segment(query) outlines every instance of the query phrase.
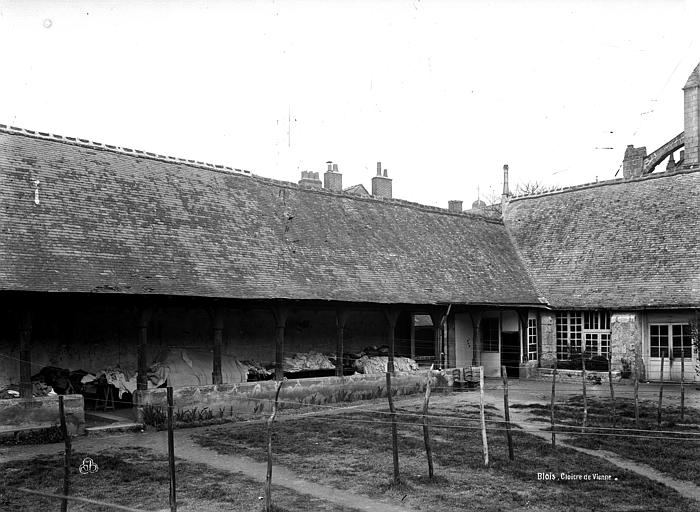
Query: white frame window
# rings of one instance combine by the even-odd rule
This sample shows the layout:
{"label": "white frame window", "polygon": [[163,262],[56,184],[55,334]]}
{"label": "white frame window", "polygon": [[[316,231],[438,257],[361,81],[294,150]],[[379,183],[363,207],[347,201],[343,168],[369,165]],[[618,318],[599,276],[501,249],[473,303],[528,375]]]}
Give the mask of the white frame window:
{"label": "white frame window", "polygon": [[527,339],[527,344],[528,350],[527,354],[530,361],[536,361],[538,358],[537,321],[537,318],[528,318]]}
{"label": "white frame window", "polygon": [[572,352],[585,351],[588,355],[609,357],[610,353],[611,330],[610,325],[610,315],[608,311],[572,311],[556,313],[556,339],[557,359],[568,359]]}
{"label": "white frame window", "polygon": [[666,358],[672,357],[673,359],[680,358],[682,353],[685,359],[692,359],[692,341],[690,324],[679,322],[649,323],[649,353],[651,358],[661,358],[664,353]]}
{"label": "white frame window", "polygon": [[481,329],[482,351],[487,352],[500,352],[500,322],[498,317],[484,317],[481,321]]}

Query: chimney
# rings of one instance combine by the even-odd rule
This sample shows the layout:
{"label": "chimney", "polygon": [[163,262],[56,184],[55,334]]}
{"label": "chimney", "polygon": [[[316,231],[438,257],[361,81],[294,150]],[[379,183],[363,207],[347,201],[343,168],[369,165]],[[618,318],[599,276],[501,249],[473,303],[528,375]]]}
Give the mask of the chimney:
{"label": "chimney", "polygon": [[331,162],[327,162],[328,166],[328,170],[324,174],[324,183],[323,188],[335,192],[342,192],[342,175],[338,171],[338,165]]}
{"label": "chimney", "polygon": [[377,175],[372,178],[372,196],[378,198],[392,198],[392,180],[388,176],[387,171],[385,168],[382,174],[381,162],[377,162]]}
{"label": "chimney", "polygon": [[625,152],[623,162],[623,177],[626,179],[630,179],[639,177],[642,175],[644,164],[644,160],[647,155],[646,151],[646,147],[635,148],[633,145],[628,145]]}
{"label": "chimney", "polygon": [[298,183],[300,187],[314,188],[318,189],[322,188],[322,184],[319,178],[319,173],[311,171],[302,171],[300,180]]}
{"label": "chimney", "polygon": [[448,203],[448,211],[455,213],[461,213],[463,210],[463,201],[459,200],[449,200]]}
{"label": "chimney", "polygon": [[684,93],[684,141],[685,151],[683,167],[694,167],[700,165],[700,64],[698,64],[689,77],[683,89]]}
{"label": "chimney", "polygon": [[508,164],[504,164],[506,165],[503,165],[503,171],[504,175],[503,180],[503,191],[502,195],[505,199],[511,195],[509,187],[509,168]]}

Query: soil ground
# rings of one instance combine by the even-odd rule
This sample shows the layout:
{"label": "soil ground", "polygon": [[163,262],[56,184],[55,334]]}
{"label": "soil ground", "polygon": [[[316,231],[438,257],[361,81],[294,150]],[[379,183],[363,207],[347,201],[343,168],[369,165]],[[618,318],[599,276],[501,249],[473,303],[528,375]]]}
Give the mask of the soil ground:
{"label": "soil ground", "polygon": [[[341,409],[318,409],[307,415],[282,411],[275,425],[276,436],[273,498],[289,510],[463,510],[468,504],[472,510],[595,510],[613,507],[617,510],[698,510],[698,500],[684,498],[668,486],[594,457],[558,448],[555,454],[544,440],[516,431],[516,463],[508,463],[501,429],[490,432],[490,468],[483,468],[479,430],[447,427],[456,416],[476,418],[474,404],[478,402],[478,392],[434,396],[430,412],[445,415],[432,428],[437,481],[427,480],[421,428],[414,424],[400,425],[400,457],[403,483],[398,487],[390,485],[391,467],[389,425],[365,425],[357,420],[376,421],[374,410],[386,412],[386,400],[363,402]],[[262,496],[264,470],[261,422],[246,422],[220,426],[175,431],[179,471],[183,471],[196,486],[183,481],[179,496],[180,510],[256,510],[258,496]],[[162,463],[167,448],[165,432],[145,432],[73,439],[75,451],[109,461],[134,449],[141,449],[145,461]],[[0,463],[6,477],[8,469],[21,470],[24,461],[35,459],[32,463],[58,464],[60,470],[62,444],[0,448]],[[512,382],[510,389],[510,404],[549,403],[551,384],[540,382]],[[550,472],[584,474],[593,473],[616,475],[617,482],[555,482],[538,480],[537,474]],[[486,399],[494,421],[500,420],[498,407],[502,407],[502,383],[494,380],[486,382]],[[167,480],[157,482],[148,491],[160,501],[148,505],[150,509],[167,509],[168,487]],[[419,396],[398,400],[396,405],[405,411],[418,411],[423,401]],[[579,385],[559,385],[558,396],[561,401],[580,392]],[[540,428],[535,419],[515,410],[524,429]],[[698,407],[698,390],[693,386],[687,390],[686,405]],[[608,386],[589,386],[589,396],[608,397]],[[678,401],[678,393],[668,386],[664,392],[665,402],[671,404]],[[640,396],[658,394],[658,385],[642,385]],[[616,385],[616,396],[631,396],[632,386]],[[235,495],[244,508],[235,508],[230,497]],[[623,458],[622,465],[634,470],[634,463]],[[120,493],[111,499],[127,499],[129,494]],[[248,489],[247,494],[236,494],[235,489]],[[38,510],[30,506],[8,510]],[[4,500],[18,500],[7,492]],[[122,473],[134,472],[133,468],[124,467]],[[54,491],[61,487],[57,482],[52,482]]]}

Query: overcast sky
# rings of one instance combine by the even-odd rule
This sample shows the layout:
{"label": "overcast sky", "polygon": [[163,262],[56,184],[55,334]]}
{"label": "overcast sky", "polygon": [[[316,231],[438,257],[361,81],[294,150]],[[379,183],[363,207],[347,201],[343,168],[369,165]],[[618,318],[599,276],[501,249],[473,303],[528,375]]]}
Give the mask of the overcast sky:
{"label": "overcast sky", "polygon": [[379,160],[393,179],[394,197],[445,207],[449,199],[473,200],[501,194],[503,163],[510,165],[511,183],[538,181],[548,185],[569,185],[613,178],[620,167],[626,144],[645,145],[650,152],[683,130],[682,87],[700,58],[697,2],[669,1],[391,1],[356,2],[264,1],[141,2],[0,0],[0,123],[245,169],[260,175],[297,182],[302,170],[324,171],[327,159],[338,163],[345,187],[362,182],[368,189]]}

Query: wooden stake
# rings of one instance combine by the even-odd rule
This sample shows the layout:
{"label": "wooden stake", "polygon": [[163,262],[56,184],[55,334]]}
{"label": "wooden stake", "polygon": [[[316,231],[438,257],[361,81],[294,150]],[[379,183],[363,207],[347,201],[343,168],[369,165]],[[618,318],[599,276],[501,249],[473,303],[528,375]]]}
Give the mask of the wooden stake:
{"label": "wooden stake", "polygon": [[662,413],[663,386],[664,380],[664,360],[666,353],[664,350],[662,353],[661,361],[660,382],[659,397],[657,415],[657,426],[660,426]]}
{"label": "wooden stake", "polygon": [[434,472],[429,427],[428,409],[431,390],[431,381],[432,365],[431,369],[428,373],[426,385],[426,390],[423,407],[423,426],[424,440],[428,464],[429,478],[433,480]]}
{"label": "wooden stake", "polygon": [[[64,396],[59,394],[59,406],[60,426],[62,434],[64,438],[65,449],[64,460],[64,478],[63,495],[68,496],[70,488],[70,469],[71,447],[71,440],[67,428],[64,405]],[[61,500],[61,512],[67,512],[68,506],[68,501],[66,497]]]}
{"label": "wooden stake", "polygon": [[634,398],[635,420],[635,425],[638,429],[639,425],[639,397],[638,393],[639,383],[639,367],[638,363],[635,369],[634,386]]}
{"label": "wooden stake", "polygon": [[394,472],[393,477],[393,484],[398,485],[400,481],[398,450],[398,441],[396,415],[392,397],[391,382],[391,372],[389,369],[386,374],[387,396],[389,404],[390,412],[392,436],[393,467]]}
{"label": "wooden stake", "polygon": [[501,369],[504,388],[504,409],[506,432],[508,446],[509,458],[512,462],[514,459],[514,454],[512,437],[511,430],[509,410],[508,389],[508,381],[506,367],[504,365]]}
{"label": "wooden stake", "polygon": [[276,386],[276,392],[271,415],[267,421],[268,446],[267,453],[267,469],[265,491],[265,512],[272,512],[271,488],[272,474],[272,429],[277,410],[279,394],[284,381],[279,379]]}
{"label": "wooden stake", "polygon": [[615,404],[614,387],[612,377],[612,358],[610,354],[608,357],[608,371],[609,383],[611,398],[611,416],[612,414],[611,422],[613,430],[616,426],[616,417]]}
{"label": "wooden stake", "polygon": [[487,467],[489,462],[488,451],[488,445],[486,429],[485,422],[484,399],[484,367],[480,365],[480,415],[481,421],[482,441],[483,445],[484,463]]}
{"label": "wooden stake", "polygon": [[555,367],[552,374],[552,387],[551,396],[550,419],[551,425],[552,443],[552,447],[556,449],[555,428],[555,390],[557,371],[556,367]]}
{"label": "wooden stake", "polygon": [[582,432],[585,431],[587,423],[587,405],[586,382],[586,378],[585,355],[585,350],[582,354],[582,375],[583,409],[582,428]]}
{"label": "wooden stake", "polygon": [[174,407],[173,394],[173,388],[169,386],[167,388],[167,400],[168,414],[167,418],[168,440],[168,455],[169,465],[170,487],[169,501],[171,512],[177,512],[176,491],[176,485],[175,462],[173,428],[173,411]]}
{"label": "wooden stake", "polygon": [[680,416],[681,420],[684,420],[684,403],[685,399],[684,380],[684,352],[683,337],[681,334],[681,374],[680,391],[681,409]]}

